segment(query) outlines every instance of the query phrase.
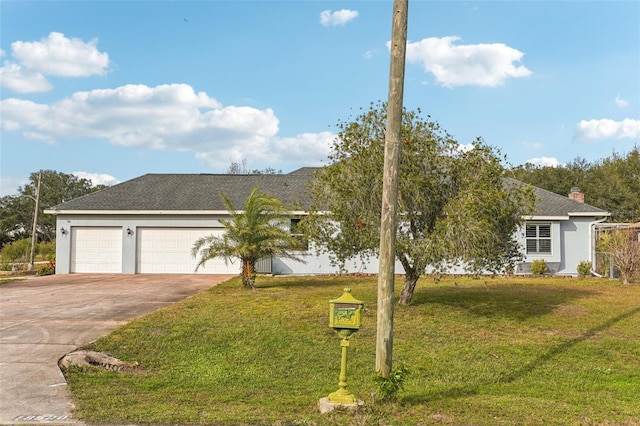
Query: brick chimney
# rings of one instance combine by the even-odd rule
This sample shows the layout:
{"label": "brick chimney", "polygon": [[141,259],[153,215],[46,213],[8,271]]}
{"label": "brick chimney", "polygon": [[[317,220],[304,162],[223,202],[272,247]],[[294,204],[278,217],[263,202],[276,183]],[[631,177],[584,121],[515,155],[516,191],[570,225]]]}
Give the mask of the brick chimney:
{"label": "brick chimney", "polygon": [[585,199],[585,197],[584,193],[580,192],[580,188],[576,187],[572,187],[571,190],[570,194],[568,194],[568,198],[581,203],[584,203]]}

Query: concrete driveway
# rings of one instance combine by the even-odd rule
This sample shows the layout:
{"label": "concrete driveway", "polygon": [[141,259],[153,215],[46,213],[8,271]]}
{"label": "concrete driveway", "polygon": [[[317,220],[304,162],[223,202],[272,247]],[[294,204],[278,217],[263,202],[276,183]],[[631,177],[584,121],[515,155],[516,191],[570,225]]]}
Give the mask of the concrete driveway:
{"label": "concrete driveway", "polygon": [[57,365],[58,360],[67,353],[104,335],[131,320],[203,291],[231,278],[229,275],[130,275],[72,274],[30,278],[21,281],[0,285],[0,424],[50,423],[65,424],[78,423],[71,415],[73,407],[65,380]]}

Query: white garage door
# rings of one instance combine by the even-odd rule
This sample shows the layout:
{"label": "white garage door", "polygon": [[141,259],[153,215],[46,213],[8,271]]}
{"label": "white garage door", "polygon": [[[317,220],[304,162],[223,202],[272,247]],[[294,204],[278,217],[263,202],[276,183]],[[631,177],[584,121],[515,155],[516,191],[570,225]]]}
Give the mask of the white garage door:
{"label": "white garage door", "polygon": [[240,270],[240,260],[235,260],[227,265],[223,259],[211,259],[202,267],[195,271],[198,260],[191,255],[191,250],[195,241],[199,238],[210,235],[222,235],[223,231],[219,228],[138,228],[137,237],[137,251],[136,255],[137,263],[137,273],[178,273],[187,274],[191,273],[214,274],[237,274]]}
{"label": "white garage door", "polygon": [[71,259],[70,272],[75,273],[122,273],[122,229],[118,227],[72,227],[71,234]]}

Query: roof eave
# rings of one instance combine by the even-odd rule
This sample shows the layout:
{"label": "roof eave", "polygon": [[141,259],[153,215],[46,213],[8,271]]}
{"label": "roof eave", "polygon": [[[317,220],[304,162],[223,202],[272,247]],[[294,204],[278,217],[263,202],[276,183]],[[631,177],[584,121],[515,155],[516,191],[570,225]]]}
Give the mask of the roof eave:
{"label": "roof eave", "polygon": [[525,221],[526,220],[555,220],[559,221],[562,220],[569,220],[570,216],[560,216],[540,215],[531,215],[529,216],[524,216]]}
{"label": "roof eave", "polygon": [[55,215],[228,215],[228,210],[69,210],[47,209],[43,213]]}
{"label": "roof eave", "polygon": [[568,212],[569,217],[570,216],[579,216],[583,217],[588,216],[611,216],[611,213],[607,212],[599,211],[601,212]]}

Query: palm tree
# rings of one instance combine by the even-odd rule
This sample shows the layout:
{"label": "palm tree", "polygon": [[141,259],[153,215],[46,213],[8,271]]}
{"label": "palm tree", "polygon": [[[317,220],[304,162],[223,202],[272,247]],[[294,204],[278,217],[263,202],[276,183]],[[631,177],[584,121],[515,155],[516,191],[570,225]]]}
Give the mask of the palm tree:
{"label": "palm tree", "polygon": [[209,260],[215,258],[224,258],[227,262],[238,257],[242,263],[242,281],[244,286],[255,290],[255,265],[258,259],[277,256],[304,262],[292,252],[301,249],[300,240],[290,234],[290,214],[279,199],[263,193],[258,192],[259,188],[255,186],[245,203],[244,211],[236,211],[227,195],[221,194],[223,202],[231,217],[227,220],[220,220],[226,231],[222,236],[205,236],[196,241],[191,251],[192,256],[200,258],[196,270]]}

